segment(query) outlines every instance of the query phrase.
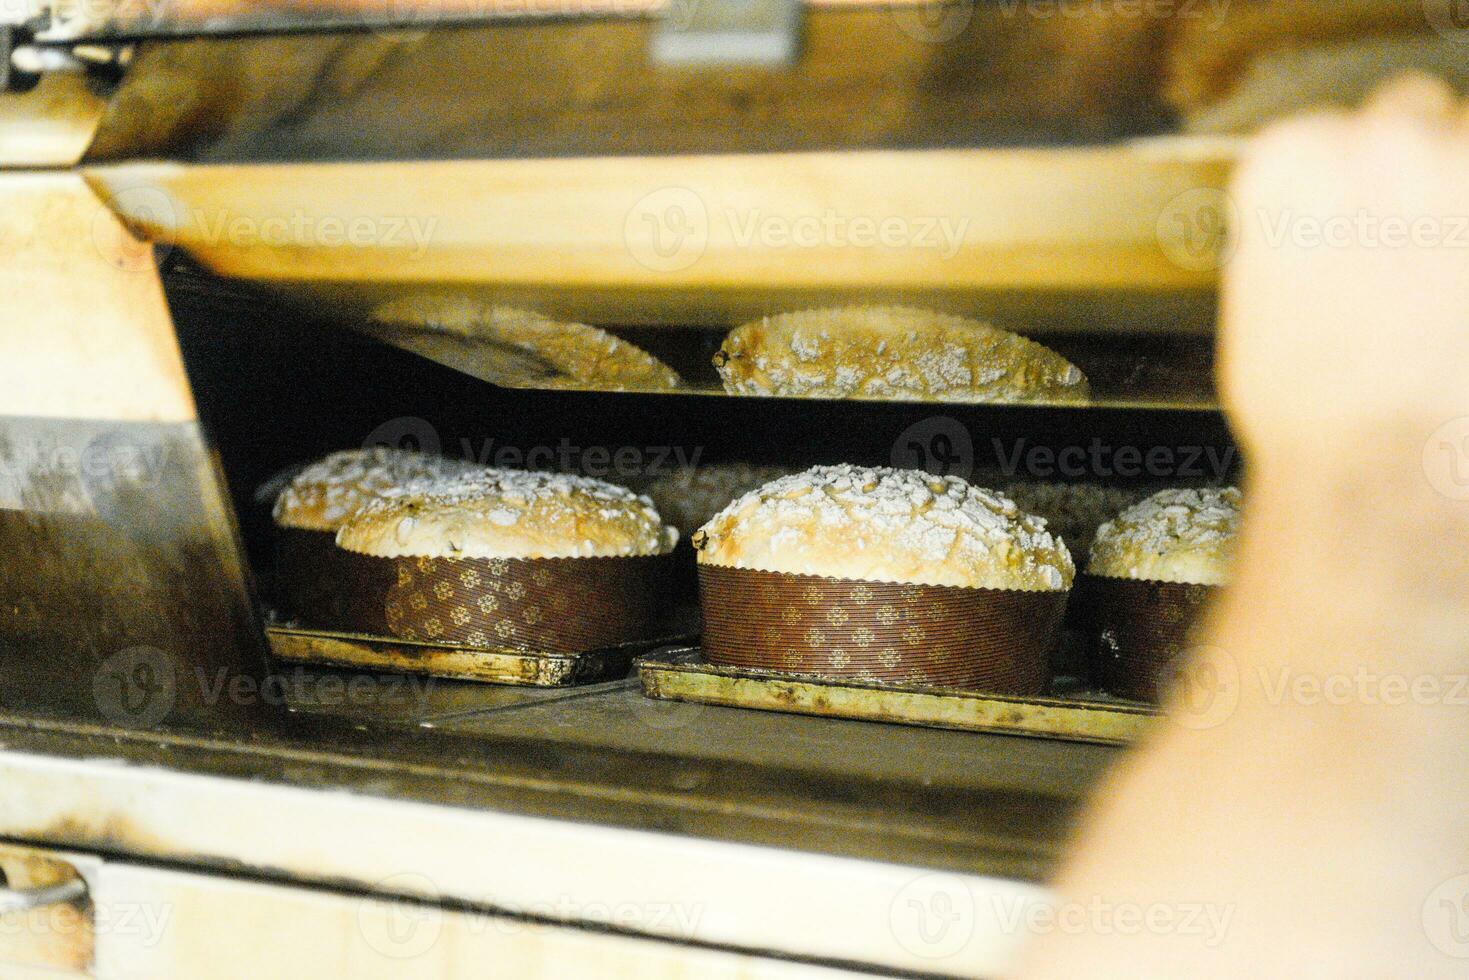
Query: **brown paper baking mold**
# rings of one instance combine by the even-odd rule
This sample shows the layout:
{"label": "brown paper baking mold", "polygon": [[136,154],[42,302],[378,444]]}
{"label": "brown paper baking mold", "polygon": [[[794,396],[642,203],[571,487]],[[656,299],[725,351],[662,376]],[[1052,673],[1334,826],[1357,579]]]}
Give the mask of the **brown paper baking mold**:
{"label": "brown paper baking mold", "polygon": [[275,542],[275,579],[274,596],[278,613],[309,628],[340,630],[351,630],[347,606],[348,587],[345,580],[350,581],[353,556],[335,546],[335,532],[277,527]]}
{"label": "brown paper baking mold", "polygon": [[932,685],[1017,694],[1040,694],[1050,682],[1049,654],[1058,641],[1068,595],[1063,592],[1031,592],[861,581],[705,565],[699,567],[704,626],[703,650],[711,664],[835,678]]}
{"label": "brown paper baking mold", "polygon": [[358,554],[310,540],[284,544],[296,565],[279,571],[283,594],[291,596],[291,616],[306,626],[436,643],[555,653],[574,653],[646,639],[655,633],[670,562],[666,556],[511,559],[402,557],[386,558]]}
{"label": "brown paper baking mold", "polygon": [[1155,705],[1173,664],[1191,646],[1191,637],[1204,609],[1219,590],[1219,586],[1078,575],[1076,594],[1080,620],[1092,640],[1094,655],[1094,682],[1106,693]]}

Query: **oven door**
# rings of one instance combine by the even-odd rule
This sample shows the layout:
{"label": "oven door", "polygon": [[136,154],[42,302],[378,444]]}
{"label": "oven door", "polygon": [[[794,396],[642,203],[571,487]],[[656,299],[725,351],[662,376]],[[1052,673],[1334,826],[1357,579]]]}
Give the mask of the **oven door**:
{"label": "oven door", "polygon": [[0,894],[0,950],[0,974],[7,978],[99,977],[114,980],[209,977],[218,978],[416,978],[481,977],[490,973],[521,978],[580,976],[659,978],[741,978],[745,980],[857,976],[849,971],[536,920],[367,893],[277,883],[102,859],[96,856],[15,845],[0,845],[0,863],[8,883]]}

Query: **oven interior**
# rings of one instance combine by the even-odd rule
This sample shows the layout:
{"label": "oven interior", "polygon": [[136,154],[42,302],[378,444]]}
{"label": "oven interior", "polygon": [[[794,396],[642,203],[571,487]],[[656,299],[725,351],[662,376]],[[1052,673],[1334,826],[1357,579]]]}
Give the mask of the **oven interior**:
{"label": "oven interior", "polygon": [[[258,489],[288,466],[377,440],[489,462],[578,471],[626,483],[683,463],[906,465],[987,481],[1090,482],[1139,490],[1238,481],[1242,465],[1212,383],[1218,261],[1227,247],[1225,182],[1243,135],[1300,106],[1355,100],[1385,74],[1417,65],[1463,80],[1461,47],[1397,3],[1235,5],[1214,21],[1126,15],[1105,5],[1076,5],[1076,17],[1016,16],[1014,3],[937,4],[934,11],[812,4],[796,58],[772,65],[660,62],[657,15],[641,8],[613,16],[534,16],[508,23],[404,23],[262,20],[247,11],[204,21],[70,23],[31,38],[44,49],[127,46],[127,70],[112,82],[77,171],[155,260],[201,425],[200,451],[224,478],[213,522],[239,537],[256,640],[271,614],[272,520]],[[0,703],[8,718],[57,740],[83,731],[140,760],[178,760],[235,774],[285,771],[329,758],[352,761],[321,784],[372,787],[402,796],[1037,879],[1050,868],[1076,804],[1116,756],[1115,747],[647,700],[633,678],[551,691],[386,675],[272,665],[274,684],[245,693],[252,710],[138,732],[103,724],[76,699],[36,697],[26,650],[0,642]],[[749,318],[812,306],[896,303],[983,317],[1046,344],[1085,371],[1094,386],[1089,405],[1004,405],[726,397],[712,362],[726,331]],[[421,294],[517,305],[596,326],[659,357],[688,382],[678,393],[542,389],[533,374],[517,380],[454,337],[383,322],[382,304]],[[638,253],[672,226],[634,222],[649,194],[685,190],[708,206],[700,254],[687,264]],[[966,219],[963,246],[947,255],[907,243],[852,248],[851,219],[923,221],[948,213]],[[417,251],[382,226],[418,214],[437,230]],[[344,242],[324,222],[375,219],[378,237]],[[809,249],[790,238],[805,220],[819,233]],[[65,89],[47,76],[34,92]]]}

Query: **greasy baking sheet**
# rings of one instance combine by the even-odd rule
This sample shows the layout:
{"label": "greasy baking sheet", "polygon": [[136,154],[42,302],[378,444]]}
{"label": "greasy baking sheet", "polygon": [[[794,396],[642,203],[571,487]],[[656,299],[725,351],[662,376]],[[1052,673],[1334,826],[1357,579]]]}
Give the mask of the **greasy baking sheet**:
{"label": "greasy baking sheet", "polygon": [[425,675],[486,683],[542,687],[565,687],[625,677],[636,657],[662,646],[689,640],[685,637],[642,641],[571,654],[532,652],[510,648],[495,648],[421,642],[349,633],[271,625],[266,630],[272,654],[281,661]]}
{"label": "greasy baking sheet", "polygon": [[1156,712],[1147,706],[1089,694],[1081,697],[1014,697],[954,689],[888,685],[855,681],[827,681],[815,677],[709,665],[697,646],[662,651],[640,658],[636,664],[645,695],[651,698],[928,727],[1001,733],[1105,744],[1124,744],[1137,739]]}

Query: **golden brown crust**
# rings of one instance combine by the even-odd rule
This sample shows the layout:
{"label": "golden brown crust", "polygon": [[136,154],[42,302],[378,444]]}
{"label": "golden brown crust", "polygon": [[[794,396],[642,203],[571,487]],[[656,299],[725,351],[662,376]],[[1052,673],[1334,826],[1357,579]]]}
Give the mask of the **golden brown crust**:
{"label": "golden brown crust", "polygon": [[361,508],[338,532],[337,544],[346,550],[379,557],[551,558],[656,555],[670,552],[678,539],[676,529],[665,527],[650,499],[604,481],[572,475],[494,469],[383,497]]}
{"label": "golden brown crust", "polygon": [[1065,544],[1045,530],[1044,522],[1023,513],[1007,497],[977,488],[955,477],[937,477],[918,471],[840,466],[817,466],[804,473],[778,479],[734,501],[700,530],[695,542],[702,564],[860,580],[1034,591],[1058,591],[1070,588],[1075,568]]}
{"label": "golden brown crust", "polygon": [[1074,403],[1088,400],[1088,381],[1078,369],[1045,346],[976,320],[907,307],[849,307],[788,313],[745,324],[729,333],[715,361],[728,392],[738,395],[899,400],[999,402],[1044,401]]}
{"label": "golden brown crust", "polygon": [[1220,585],[1227,582],[1240,520],[1241,494],[1236,488],[1166,489],[1131,507],[1099,528],[1089,554],[1088,574],[1108,577],[1197,584]]}
{"label": "golden brown crust", "polygon": [[335,532],[348,517],[370,500],[420,481],[444,479],[480,469],[466,462],[437,456],[382,447],[334,452],[297,473],[275,499],[273,517],[278,527]]}
{"label": "golden brown crust", "polygon": [[631,391],[669,391],[682,387],[682,379],[673,369],[640,348],[598,328],[578,323],[560,322],[529,311],[503,306],[487,306],[468,298],[451,296],[416,296],[383,305],[372,316],[382,323],[453,334],[483,344],[495,382],[514,386]]}

